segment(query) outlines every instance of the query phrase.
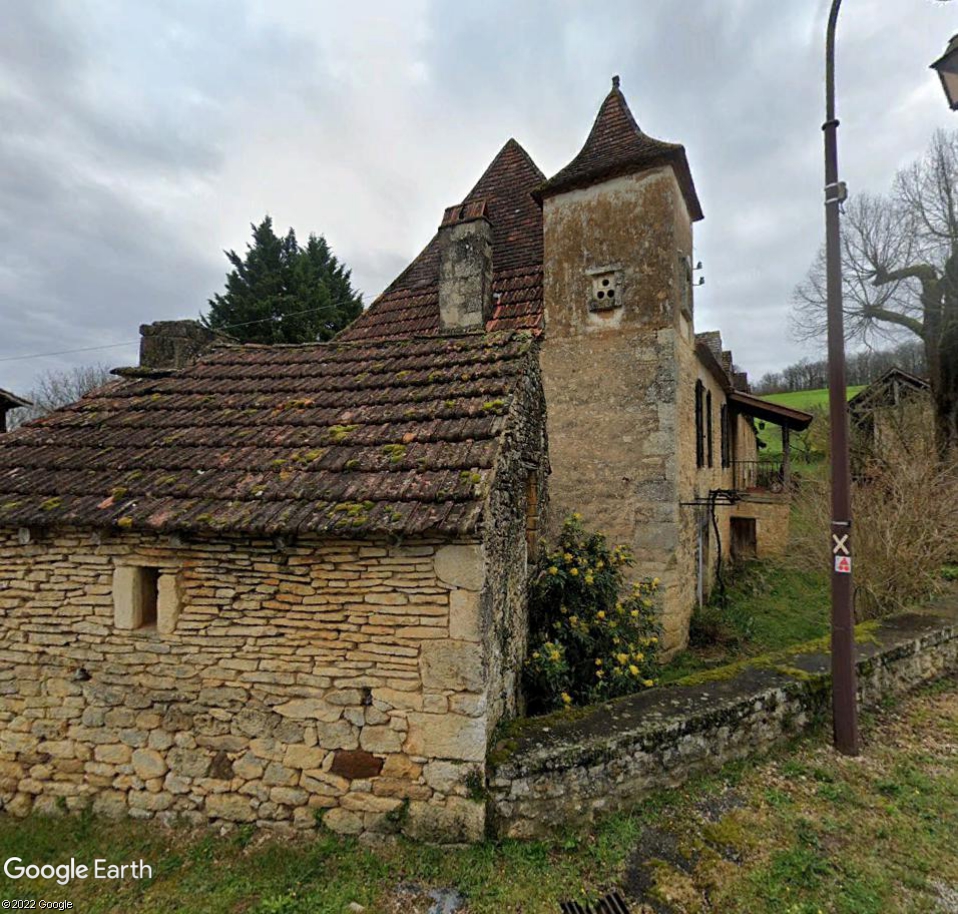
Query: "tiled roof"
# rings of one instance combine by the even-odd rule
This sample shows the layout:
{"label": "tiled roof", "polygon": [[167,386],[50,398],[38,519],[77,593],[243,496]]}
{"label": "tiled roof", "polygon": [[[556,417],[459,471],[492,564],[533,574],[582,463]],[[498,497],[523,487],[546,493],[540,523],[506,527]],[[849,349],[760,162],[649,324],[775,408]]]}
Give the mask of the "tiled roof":
{"label": "tiled roof", "polygon": [[221,348],[173,376],[117,381],[42,419],[0,438],[0,524],[7,526],[83,525],[165,531],[239,530],[265,534],[315,532],[354,537],[369,533],[466,533],[476,528],[517,383],[535,360],[530,334],[507,332],[360,343]]}
{"label": "tiled roof", "polygon": [[673,166],[693,222],[703,218],[683,145],[654,139],[643,132],[637,124],[615,78],[612,89],[603,102],[586,142],[575,158],[564,168],[537,189],[536,193],[541,198],[578,187],[587,186],[620,174],[628,174],[666,164]]}
{"label": "tiled roof", "polygon": [[[525,151],[514,139],[510,138],[460,205],[485,204],[484,214],[493,228],[493,294],[495,302],[493,314],[486,327],[487,331],[517,329],[540,330],[542,320],[542,209],[532,195],[533,189],[540,185],[545,177]],[[340,334],[340,340],[369,340],[439,333],[438,281],[439,265],[438,235],[434,237],[423,251],[362,315]]]}
{"label": "tiled roof", "polygon": [[930,389],[930,383],[925,379],[905,371],[897,367],[893,367],[886,370],[883,374],[866,386],[847,402],[850,411],[865,410],[885,405],[889,402],[894,403],[895,385],[902,385],[906,388],[915,391],[926,391]]}
{"label": "tiled roof", "polygon": [[11,409],[21,407],[27,407],[32,405],[29,401],[19,397],[8,391],[0,388],[0,409]]}

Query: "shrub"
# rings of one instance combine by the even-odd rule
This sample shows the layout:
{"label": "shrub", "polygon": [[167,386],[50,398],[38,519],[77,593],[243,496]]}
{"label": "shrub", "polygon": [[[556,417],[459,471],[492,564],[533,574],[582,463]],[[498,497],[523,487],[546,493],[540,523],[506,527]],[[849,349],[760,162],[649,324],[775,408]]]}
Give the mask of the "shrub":
{"label": "shrub", "polygon": [[[943,585],[942,568],[954,560],[958,541],[958,464],[940,461],[931,451],[914,448],[910,454],[897,454],[872,467],[868,476],[853,484],[853,563],[856,617],[859,621],[896,612],[935,593]],[[827,481],[804,480],[799,492],[789,561],[797,568],[827,569],[832,560],[829,532],[829,487]]]}
{"label": "shrub", "polygon": [[630,551],[624,546],[608,547],[604,536],[584,530],[580,516],[575,513],[565,521],[555,547],[543,551],[530,583],[530,653],[524,667],[524,685],[530,713],[540,713],[564,706],[594,702],[648,688],[656,682],[659,635],[656,606],[658,579],[624,583],[624,569],[634,563]]}

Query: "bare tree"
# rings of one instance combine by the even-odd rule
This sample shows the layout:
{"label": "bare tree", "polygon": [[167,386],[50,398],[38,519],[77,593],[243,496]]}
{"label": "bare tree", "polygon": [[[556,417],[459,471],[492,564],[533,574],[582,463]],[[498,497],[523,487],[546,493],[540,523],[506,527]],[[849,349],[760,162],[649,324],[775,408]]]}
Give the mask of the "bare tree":
{"label": "bare tree", "polygon": [[101,364],[78,366],[64,371],[46,371],[39,376],[35,385],[26,398],[32,402],[32,406],[11,411],[8,418],[11,429],[47,414],[61,407],[77,401],[87,393],[117,379],[111,376],[109,368]]}
{"label": "bare tree", "polygon": [[[936,439],[940,450],[958,449],[958,133],[936,132],[924,157],[897,173],[890,196],[859,195],[847,205],[843,219],[842,236],[844,311],[847,336],[872,344],[878,339],[914,334],[921,339],[935,406]],[[823,250],[796,291],[793,326],[800,338],[822,335],[825,325],[825,267]]]}

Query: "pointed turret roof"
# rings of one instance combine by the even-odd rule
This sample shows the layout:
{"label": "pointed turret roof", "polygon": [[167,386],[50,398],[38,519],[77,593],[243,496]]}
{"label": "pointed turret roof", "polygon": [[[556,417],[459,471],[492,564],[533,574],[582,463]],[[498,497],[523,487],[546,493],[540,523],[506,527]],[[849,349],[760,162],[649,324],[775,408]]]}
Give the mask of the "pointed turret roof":
{"label": "pointed turret roof", "polygon": [[575,158],[564,168],[537,189],[536,194],[540,199],[575,188],[587,186],[619,175],[635,173],[666,164],[672,165],[693,221],[702,219],[703,215],[693,182],[684,147],[680,144],[662,141],[645,134],[638,126],[619,87],[618,77],[613,77],[613,87],[603,102],[585,144]]}

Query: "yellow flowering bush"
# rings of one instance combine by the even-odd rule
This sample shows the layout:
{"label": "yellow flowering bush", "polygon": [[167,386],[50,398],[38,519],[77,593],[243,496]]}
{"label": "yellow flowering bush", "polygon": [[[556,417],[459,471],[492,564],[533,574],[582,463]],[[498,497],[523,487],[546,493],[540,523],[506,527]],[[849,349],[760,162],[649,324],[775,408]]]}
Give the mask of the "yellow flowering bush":
{"label": "yellow flowering bush", "polygon": [[578,514],[565,520],[557,543],[550,549],[544,549],[530,583],[530,653],[524,665],[524,689],[530,713],[542,713],[574,704],[585,704],[649,688],[656,683],[659,634],[657,606],[658,579],[625,583],[624,572],[633,562],[630,551],[624,546],[609,547],[603,535],[586,531]]}

